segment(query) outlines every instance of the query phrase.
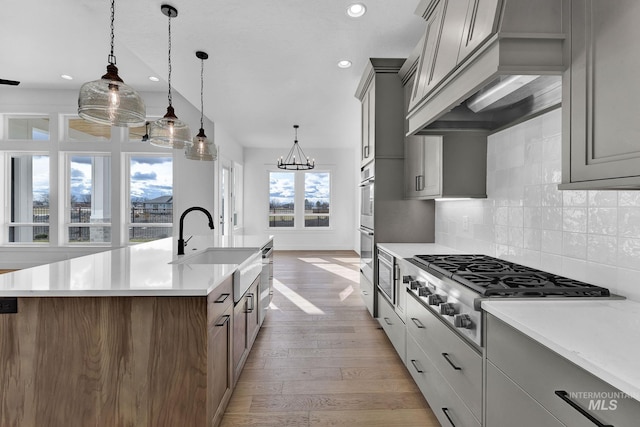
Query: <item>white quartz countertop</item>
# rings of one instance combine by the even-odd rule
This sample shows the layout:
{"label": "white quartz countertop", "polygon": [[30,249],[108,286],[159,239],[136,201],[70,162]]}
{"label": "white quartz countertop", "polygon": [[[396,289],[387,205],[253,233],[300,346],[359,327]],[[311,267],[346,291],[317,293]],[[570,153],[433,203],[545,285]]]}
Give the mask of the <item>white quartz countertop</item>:
{"label": "white quartz countertop", "polygon": [[526,335],[637,400],[640,400],[640,367],[637,362],[640,351],[640,303],[627,300],[551,301],[528,300],[524,301],[482,301],[482,308]]}
{"label": "white quartz countertop", "polygon": [[452,254],[463,253],[457,250],[439,244],[431,243],[377,243],[378,246],[397,258],[409,258],[419,254],[423,255],[436,254]]}
{"label": "white quartz countertop", "polygon": [[[237,270],[238,264],[170,264],[181,258],[177,256],[177,243],[173,237],[150,242],[26,269],[0,275],[0,297],[12,297],[143,296],[205,296]],[[186,257],[209,247],[246,247],[258,250],[274,237],[267,235],[246,235],[236,237],[233,241],[216,244],[212,237],[195,236],[189,241],[185,250]]]}

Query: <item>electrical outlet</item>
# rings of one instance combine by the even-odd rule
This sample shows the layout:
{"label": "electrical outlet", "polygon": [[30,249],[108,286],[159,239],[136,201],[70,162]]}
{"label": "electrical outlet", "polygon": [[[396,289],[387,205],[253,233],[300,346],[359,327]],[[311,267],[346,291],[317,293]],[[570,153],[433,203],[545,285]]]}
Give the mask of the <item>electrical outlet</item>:
{"label": "electrical outlet", "polygon": [[0,313],[3,314],[8,314],[17,313],[18,311],[18,307],[17,298],[0,298]]}
{"label": "electrical outlet", "polygon": [[462,217],[462,230],[466,232],[469,231],[469,217],[466,215]]}

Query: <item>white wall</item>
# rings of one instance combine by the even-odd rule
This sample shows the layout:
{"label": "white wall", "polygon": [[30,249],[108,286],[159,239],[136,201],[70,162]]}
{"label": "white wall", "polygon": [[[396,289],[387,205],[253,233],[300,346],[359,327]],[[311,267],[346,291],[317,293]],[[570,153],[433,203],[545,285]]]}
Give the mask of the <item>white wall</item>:
{"label": "white wall", "polygon": [[[628,298],[640,301],[640,191],[559,191],[557,185],[561,179],[561,109],[551,112],[495,134],[489,137],[487,165],[487,199],[467,201],[436,201],[436,242],[465,251],[487,254],[605,287]],[[468,221],[468,230],[463,227],[465,216]]]}
{"label": "white wall", "polygon": [[329,229],[306,230],[302,229],[289,230],[268,227],[269,186],[268,172],[272,170],[277,171],[276,159],[287,154],[290,147],[277,149],[244,148],[244,230],[246,234],[267,233],[274,234],[274,248],[281,250],[355,250],[355,235],[357,231],[356,213],[358,192],[358,184],[354,170],[355,158],[357,153],[356,149],[309,149],[303,147],[308,156],[316,159],[316,171],[330,170],[331,174],[331,216]]}
{"label": "white wall", "polygon": [[[181,150],[170,150],[157,148],[156,152],[174,153],[174,237],[178,235],[177,225],[181,213],[190,206],[202,206],[217,216],[216,198],[218,181],[217,174],[217,162],[199,162],[186,159]],[[58,114],[76,114],[78,92],[74,90],[58,90],[26,89],[18,87],[0,87],[0,114],[48,114],[55,119]],[[98,247],[19,247],[13,245],[0,248],[0,268],[23,268],[105,250],[112,248]],[[205,117],[205,131],[209,138],[213,137],[221,155],[235,162],[243,163],[242,147],[222,128],[214,128],[213,122]],[[173,92],[173,105],[178,117],[189,124],[194,135],[198,132],[200,121],[200,109],[187,102],[179,93]],[[165,92],[145,92],[141,94],[145,102],[148,117],[161,117],[166,113],[167,97]],[[193,212],[185,219],[185,235],[210,233],[205,216],[198,212]],[[0,140],[0,150],[18,150],[16,143],[11,143]],[[4,162],[0,162],[0,173],[4,175]],[[57,135],[52,135],[52,143],[58,144]]]}

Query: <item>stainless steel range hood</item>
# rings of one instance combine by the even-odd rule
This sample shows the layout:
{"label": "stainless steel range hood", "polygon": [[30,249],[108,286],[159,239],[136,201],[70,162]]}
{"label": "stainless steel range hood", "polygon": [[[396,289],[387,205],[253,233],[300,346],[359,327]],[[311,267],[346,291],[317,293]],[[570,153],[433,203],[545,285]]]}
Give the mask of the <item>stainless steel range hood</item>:
{"label": "stainless steel range hood", "polygon": [[[564,14],[568,13],[569,2],[565,0],[469,0],[465,19],[448,19],[448,12],[461,14],[453,0],[423,0],[415,12],[427,19],[428,27],[437,19],[442,28],[438,34],[428,28],[413,57],[414,64],[405,64],[400,73],[411,74],[415,69],[415,82],[425,85],[423,73],[445,68],[437,61],[441,59],[450,64],[437,82],[429,84],[428,90],[410,106],[408,114],[408,134],[426,134],[452,130],[496,130],[517,122],[560,105],[562,96],[561,74],[566,68],[564,61]],[[484,16],[486,33],[472,52],[463,52],[463,45],[480,16]],[[452,47],[450,42],[445,52],[442,36],[461,33],[461,45]],[[430,36],[432,41],[426,48]]]}

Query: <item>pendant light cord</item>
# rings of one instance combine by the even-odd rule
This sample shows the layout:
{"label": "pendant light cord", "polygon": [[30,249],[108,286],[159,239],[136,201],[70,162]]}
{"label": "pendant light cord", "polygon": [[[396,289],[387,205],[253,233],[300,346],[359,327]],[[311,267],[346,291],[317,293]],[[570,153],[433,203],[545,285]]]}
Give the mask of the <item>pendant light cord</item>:
{"label": "pendant light cord", "polygon": [[204,59],[201,59],[201,94],[200,92],[201,98],[201,113],[200,128],[203,129],[203,90],[204,80],[203,76],[204,72]]}
{"label": "pendant light cord", "polygon": [[171,64],[171,15],[169,12],[168,21],[168,37],[169,35],[168,44],[168,101],[170,108],[172,105],[171,82],[171,73],[172,69]]}
{"label": "pendant light cord", "polygon": [[108,58],[108,62],[111,64],[115,65],[116,63],[116,59],[114,55],[114,28],[115,6],[115,0],[111,0],[111,7],[110,9],[111,13],[110,32],[111,30],[110,49],[110,54]]}

